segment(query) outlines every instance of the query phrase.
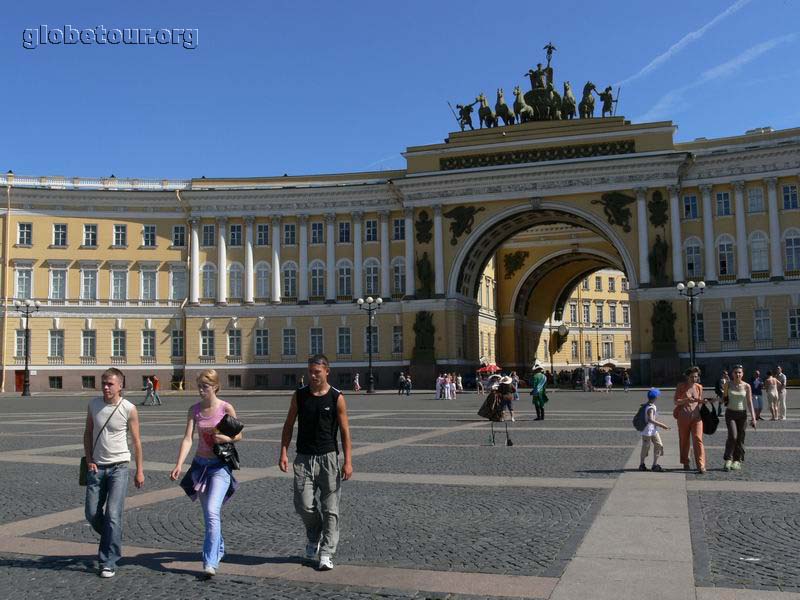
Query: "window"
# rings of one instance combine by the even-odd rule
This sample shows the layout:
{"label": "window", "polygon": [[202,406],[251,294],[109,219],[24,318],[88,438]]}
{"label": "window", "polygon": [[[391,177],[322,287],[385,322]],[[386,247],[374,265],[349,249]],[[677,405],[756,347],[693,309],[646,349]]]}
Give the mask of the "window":
{"label": "window", "polygon": [[615,292],[616,288],[615,283],[615,278],[613,277],[609,277],[608,280],[608,291],[611,292]]}
{"label": "window", "polygon": [[583,279],[582,284],[582,290],[587,291],[590,289],[589,284],[589,278],[587,277]]}
{"label": "window", "polygon": [[156,358],[156,332],[153,330],[142,330],[142,357],[152,358]]}
{"label": "window", "polygon": [[257,389],[269,389],[269,374],[255,374],[255,380],[254,387]]}
{"label": "window", "polygon": [[285,223],[284,226],[284,245],[289,246],[296,244],[296,225],[293,223]]}
{"label": "window", "polygon": [[215,334],[214,330],[202,330],[200,333],[200,350],[201,356],[209,358],[215,357]]}
{"label": "window", "polygon": [[97,272],[96,268],[86,268],[81,270],[81,299],[91,301],[96,300],[97,296]]}
{"label": "window", "polygon": [[694,219],[698,218],[698,208],[697,199],[696,195],[688,195],[683,197],[683,219]]}
{"label": "window", "polygon": [[171,332],[171,356],[174,358],[180,358],[184,356],[184,334],[183,330],[179,329],[173,329]]}
{"label": "window", "polygon": [[290,388],[296,388],[297,384],[296,374],[292,373],[283,373],[283,386]]}
{"label": "window", "polygon": [[367,326],[364,331],[365,335],[364,340],[364,349],[366,353],[372,352],[373,355],[377,354],[379,349],[378,338],[378,331],[377,326],[373,325],[374,326]]}
{"label": "window", "polygon": [[392,352],[398,354],[403,352],[403,325],[395,325],[393,327],[392,348]]}
{"label": "window", "polygon": [[704,342],[705,338],[704,331],[705,333],[704,322],[704,317],[703,313],[697,313],[695,316],[695,340],[698,342]]}
{"label": "window", "polygon": [[82,378],[82,389],[96,389],[96,383],[95,376],[91,376],[83,375]]}
{"label": "window", "polygon": [[18,235],[17,244],[21,246],[32,246],[32,223],[18,223]]}
{"label": "window", "polygon": [[117,358],[126,358],[126,331],[122,330],[114,330],[112,333],[112,357]]}
{"label": "window", "polygon": [[605,341],[602,343],[603,353],[603,359],[610,359],[614,357],[614,345],[613,341]]}
{"label": "window", "polygon": [[238,299],[243,298],[243,284],[244,268],[239,264],[235,263],[229,266],[229,286],[228,293],[231,298],[236,298]]}
{"label": "window", "polygon": [[232,329],[228,331],[228,356],[235,357],[241,357],[242,353],[242,330]]}
{"label": "window", "polygon": [[53,225],[53,246],[62,247],[67,247],[67,224],[61,224],[57,223]]}
{"label": "window", "polygon": [[571,344],[571,359],[576,361],[579,357],[578,356],[578,341],[572,339]]}
{"label": "window", "polygon": [[66,300],[67,270],[64,268],[55,268],[50,270],[50,291],[49,298],[52,300]]}
{"label": "window", "polygon": [[759,187],[748,188],[748,212],[752,213],[765,212],[763,188]]}
{"label": "window", "polygon": [[[396,295],[401,295],[405,293],[405,264],[403,259],[394,259],[392,266],[392,293]],[[487,297],[487,303],[488,301],[488,295]]]}
{"label": "window", "polygon": [[584,355],[586,360],[591,360],[592,358],[592,345],[591,341],[587,340],[585,341],[584,342]]}
{"label": "window", "polygon": [[342,263],[337,266],[337,295],[351,297],[352,295],[352,277],[350,263]]}
{"label": "window", "polygon": [[616,303],[609,303],[609,320],[611,325],[616,325],[617,321],[617,307]]}
{"label": "window", "polygon": [[96,330],[82,330],[81,355],[82,357],[91,358],[96,358]]}
{"label": "window", "polygon": [[393,219],[393,239],[397,241],[401,240],[405,240],[405,223],[404,219]]}
{"label": "window", "polygon": [[573,323],[577,322],[577,303],[572,302],[569,306],[570,322]]}
{"label": "window", "polygon": [[113,227],[113,247],[127,247],[127,225],[121,224],[115,224]]}
{"label": "window", "polygon": [[624,348],[625,358],[630,358],[631,356],[631,344],[630,340],[624,340]]}
{"label": "window", "polygon": [[325,271],[324,264],[316,260],[311,266],[310,272],[311,276],[311,297],[316,298],[323,298],[325,295]]}
{"label": "window", "polygon": [[342,355],[351,355],[351,331],[349,327],[339,327],[337,334],[337,354]]}
{"label": "window", "polygon": [[485,349],[484,336],[485,334],[482,330],[480,333],[480,353],[479,351],[480,356],[485,356]]}
{"label": "window", "polygon": [[25,341],[26,339],[26,333],[25,329],[16,329],[15,344],[15,357],[20,358],[24,358],[26,355]]}
{"label": "window", "polygon": [[724,311],[721,313],[722,333],[722,341],[737,341],[737,331],[736,312]]}
{"label": "window", "polygon": [[256,296],[259,298],[265,299],[270,297],[271,285],[271,272],[269,266],[265,263],[259,263],[256,267],[255,275],[256,277]]}
{"label": "window", "polygon": [[798,203],[798,194],[796,185],[784,185],[782,189],[783,189],[783,206],[784,210],[792,209],[796,209],[800,207]]}
{"label": "window", "polygon": [[583,322],[588,324],[591,320],[590,309],[590,304],[588,303],[584,303],[582,309],[583,307]]}
{"label": "window", "polygon": [[378,241],[378,224],[377,220],[369,219],[365,221],[365,242],[373,242]]}
{"label": "window", "polygon": [[800,270],[800,233],[796,230],[790,230],[786,232],[785,243],[785,263],[787,271],[793,271]]}
{"label": "window", "polygon": [[256,226],[256,245],[261,246],[265,246],[269,244],[269,224],[263,223],[257,223]]}
{"label": "window", "polygon": [[216,269],[214,265],[207,264],[202,267],[202,298],[216,298]]}
{"label": "window", "polygon": [[716,213],[718,217],[723,216],[729,216],[732,214],[731,209],[730,195],[729,192],[718,192],[716,195]]}
{"label": "window", "polygon": [[143,247],[147,247],[151,248],[156,247],[156,225],[143,225],[142,238],[142,243]]}
{"label": "window", "polygon": [[19,267],[15,269],[15,285],[16,289],[15,294],[15,298],[20,300],[31,299],[32,297],[32,268],[28,267]]}
{"label": "window", "polygon": [[603,323],[603,307],[602,303],[598,303],[595,305],[596,311],[596,322],[599,323]]}
{"label": "window", "polygon": [[176,268],[171,271],[171,287],[170,298],[174,301],[180,301],[186,298],[187,293],[186,276],[186,270],[181,268]]}
{"label": "window", "polygon": [[111,270],[111,277],[112,286],[111,293],[111,299],[114,301],[127,301],[127,286],[128,270]]}
{"label": "window", "polygon": [[312,355],[320,354],[324,352],[323,345],[323,329],[318,327],[314,327],[310,329],[309,342],[309,354]]}
{"label": "window", "polygon": [[339,243],[351,243],[351,226],[350,222],[339,222]]}
{"label": "window", "polygon": [[235,389],[240,389],[242,386],[242,374],[230,374],[227,376],[228,388]]}
{"label": "window", "polygon": [[735,273],[734,244],[728,237],[718,243],[718,258],[719,276],[732,275]]}
{"label": "window", "polygon": [[769,309],[757,309],[754,311],[755,333],[755,340],[772,340],[771,321]]}
{"label": "window", "polygon": [[205,247],[212,247],[216,245],[216,226],[213,224],[204,224],[202,227],[202,234],[201,245]]}
{"label": "window", "polygon": [[184,225],[175,225],[172,229],[172,247],[186,247],[186,229]]}
{"label": "window", "polygon": [[265,357],[269,355],[269,333],[267,329],[256,329],[254,332],[254,346],[255,356],[260,357]]}
{"label": "window", "polygon": [[800,339],[800,308],[794,308],[789,310],[789,337],[792,339]]}
{"label": "window", "polygon": [[296,356],[296,331],[293,327],[289,329],[283,329],[283,343],[282,354],[285,356]]}
{"label": "window", "polygon": [[242,246],[242,224],[229,224],[229,246]]}
{"label": "window", "polygon": [[141,273],[141,299],[147,301],[153,301],[157,300],[157,272],[154,270],[143,270]]}
{"label": "window", "polygon": [[49,389],[63,389],[63,376],[48,376],[49,384]]}
{"label": "window", "polygon": [[700,245],[696,243],[691,243],[686,246],[686,267],[687,277],[702,277],[702,253]]}
{"label": "window", "polygon": [[95,224],[84,224],[83,235],[83,246],[88,247],[96,247],[98,244],[98,226]]}
{"label": "window", "polygon": [[622,278],[621,281],[621,290],[624,291],[628,291],[629,287],[628,286],[628,281],[626,278]]}
{"label": "window", "polygon": [[64,355],[64,330],[50,330],[49,335],[49,348],[48,357],[55,358],[59,358],[63,359]]}
{"label": "window", "polygon": [[324,226],[322,222],[311,222],[311,244],[324,244]]}
{"label": "window", "polygon": [[600,276],[596,276],[595,279],[595,291],[602,291],[602,279]]}
{"label": "window", "polygon": [[750,246],[751,268],[753,272],[769,271],[769,253],[768,240],[765,234],[761,232],[754,232],[750,238]]}
{"label": "window", "polygon": [[626,325],[630,325],[630,309],[629,305],[622,304],[623,324]]}
{"label": "window", "polygon": [[378,261],[368,261],[364,269],[364,287],[366,295],[377,296],[379,293],[380,267]]}
{"label": "window", "polygon": [[287,298],[296,298],[297,294],[297,270],[293,263],[288,263],[284,265],[283,272],[283,296]]}

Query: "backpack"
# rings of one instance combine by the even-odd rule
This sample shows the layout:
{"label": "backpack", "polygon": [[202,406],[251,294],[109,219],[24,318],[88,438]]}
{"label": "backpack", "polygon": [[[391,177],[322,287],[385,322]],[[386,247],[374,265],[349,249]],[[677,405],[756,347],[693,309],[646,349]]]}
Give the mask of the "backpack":
{"label": "backpack", "polygon": [[703,432],[704,434],[711,435],[715,433],[720,422],[719,418],[712,402],[712,408],[710,409],[704,404],[701,406],[699,411],[702,422]]}
{"label": "backpack", "polygon": [[642,404],[632,420],[633,425],[637,431],[643,431],[647,425],[647,421],[646,414],[649,403]]}

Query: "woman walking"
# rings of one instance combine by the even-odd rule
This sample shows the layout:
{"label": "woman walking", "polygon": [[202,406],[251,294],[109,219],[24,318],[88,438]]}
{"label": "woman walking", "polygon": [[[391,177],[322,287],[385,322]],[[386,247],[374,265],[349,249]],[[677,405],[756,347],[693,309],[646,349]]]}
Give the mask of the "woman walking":
{"label": "woman walking", "polygon": [[724,471],[740,470],[745,454],[744,445],[746,430],[747,415],[749,411],[751,417],[750,424],[755,430],[756,426],[756,416],[753,403],[751,386],[743,380],[743,366],[735,365],[731,373],[732,377],[724,391],[724,395],[726,403],[725,420],[728,432],[724,456]]}
{"label": "woman walking", "polygon": [[702,422],[699,411],[700,407],[705,401],[703,397],[703,388],[699,381],[701,370],[697,367],[691,367],[684,374],[685,378],[683,382],[677,386],[674,397],[675,408],[672,415],[677,419],[678,424],[680,451],[680,461],[683,465],[684,470],[690,470],[689,455],[690,437],[693,448],[696,465],[699,474],[705,474],[705,455],[702,434],[703,436]]}
{"label": "woman walking", "polygon": [[773,375],[772,371],[768,371],[763,385],[763,389],[770,407],[770,411],[772,416],[770,420],[774,421],[778,420],[779,410],[779,381]]}
{"label": "woman walking", "polygon": [[196,453],[189,470],[182,484],[192,499],[200,498],[205,524],[205,535],[202,552],[203,570],[207,577],[214,576],[224,553],[224,541],[221,529],[221,507],[234,493],[237,483],[228,464],[216,456],[213,445],[239,441],[242,436],[241,432],[232,438],[217,432],[216,427],[226,414],[236,418],[236,413],[232,405],[218,398],[219,380],[217,371],[209,369],[201,372],[197,379],[198,389],[201,400],[189,408],[185,432],[180,447],[176,465],[169,477],[174,481],[180,477],[183,463],[191,449],[193,431],[197,429],[198,441]]}

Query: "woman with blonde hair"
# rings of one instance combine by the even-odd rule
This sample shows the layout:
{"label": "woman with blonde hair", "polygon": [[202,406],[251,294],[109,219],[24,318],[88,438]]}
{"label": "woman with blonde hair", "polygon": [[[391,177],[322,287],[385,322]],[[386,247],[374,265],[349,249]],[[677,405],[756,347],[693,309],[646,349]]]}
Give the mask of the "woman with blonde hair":
{"label": "woman with blonde hair", "polygon": [[189,408],[184,436],[181,442],[176,464],[170,475],[173,482],[180,477],[183,463],[191,449],[193,432],[197,430],[198,442],[195,456],[189,469],[181,484],[192,500],[200,498],[205,524],[205,535],[202,552],[203,570],[207,577],[214,576],[224,553],[224,541],[221,529],[221,507],[233,494],[237,486],[229,464],[215,455],[214,445],[238,441],[243,437],[240,432],[233,438],[218,432],[217,426],[226,414],[236,419],[236,413],[232,405],[217,397],[220,388],[218,374],[214,369],[201,371],[197,378],[198,391],[201,400]]}

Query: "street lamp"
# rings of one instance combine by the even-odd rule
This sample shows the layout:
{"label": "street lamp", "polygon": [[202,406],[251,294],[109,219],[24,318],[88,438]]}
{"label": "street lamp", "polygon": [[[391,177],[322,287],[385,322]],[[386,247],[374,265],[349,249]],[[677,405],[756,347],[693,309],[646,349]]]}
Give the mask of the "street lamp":
{"label": "street lamp", "polygon": [[29,369],[30,353],[30,330],[29,321],[32,314],[39,311],[41,304],[38,300],[34,302],[29,299],[23,301],[15,300],[14,305],[15,309],[24,317],[25,321],[25,342],[24,340],[25,362],[22,396],[31,396],[30,389],[30,373]]}
{"label": "street lamp", "polygon": [[695,366],[695,322],[694,299],[698,296],[703,294],[706,284],[703,280],[696,282],[691,280],[685,283],[681,282],[675,286],[679,294],[687,298],[688,304],[690,327],[689,340],[690,366]]}
{"label": "street lamp", "polygon": [[590,325],[590,329],[596,330],[597,348],[597,360],[598,368],[601,364],[601,354],[600,331],[604,325],[600,320]]}
{"label": "street lamp", "polygon": [[367,310],[368,314],[367,347],[368,351],[368,364],[367,387],[366,393],[371,394],[375,393],[372,359],[373,351],[372,343],[373,337],[373,330],[374,314],[381,306],[383,302],[381,296],[375,299],[370,296],[366,298],[358,298],[357,302],[359,309]]}

